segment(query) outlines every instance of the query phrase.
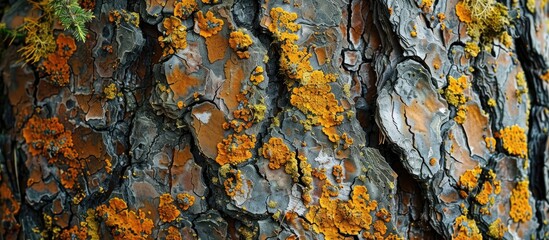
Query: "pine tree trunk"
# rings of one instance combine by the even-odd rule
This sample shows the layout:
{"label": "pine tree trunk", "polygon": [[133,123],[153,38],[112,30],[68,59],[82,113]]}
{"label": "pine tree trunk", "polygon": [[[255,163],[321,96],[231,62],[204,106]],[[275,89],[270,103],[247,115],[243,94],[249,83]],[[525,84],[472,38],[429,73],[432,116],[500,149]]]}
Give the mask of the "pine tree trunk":
{"label": "pine tree trunk", "polygon": [[[0,50],[0,144],[0,239],[352,239],[540,239],[547,238],[549,167],[549,5],[547,1],[433,0],[401,1],[375,0],[326,1],[322,0],[270,0],[80,1],[82,8],[92,10],[95,18],[85,26],[89,30],[85,42],[78,41],[60,26],[44,4],[34,6],[25,0],[13,0],[1,4],[3,46]],[[26,63],[22,53],[28,49],[46,52],[37,63]],[[37,38],[45,44],[29,48]],[[15,29],[25,22],[25,31]],[[31,20],[43,25],[32,26]]]}

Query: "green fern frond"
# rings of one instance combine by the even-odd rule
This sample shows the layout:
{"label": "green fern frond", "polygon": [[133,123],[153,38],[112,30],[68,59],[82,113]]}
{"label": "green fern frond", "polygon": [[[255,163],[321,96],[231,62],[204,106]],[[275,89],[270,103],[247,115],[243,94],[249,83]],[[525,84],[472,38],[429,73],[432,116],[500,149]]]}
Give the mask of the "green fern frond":
{"label": "green fern frond", "polygon": [[94,18],[92,11],[82,9],[79,4],[77,0],[51,0],[49,4],[53,10],[54,14],[66,30],[69,30],[77,40],[85,42],[86,36],[88,31],[84,24],[90,21]]}

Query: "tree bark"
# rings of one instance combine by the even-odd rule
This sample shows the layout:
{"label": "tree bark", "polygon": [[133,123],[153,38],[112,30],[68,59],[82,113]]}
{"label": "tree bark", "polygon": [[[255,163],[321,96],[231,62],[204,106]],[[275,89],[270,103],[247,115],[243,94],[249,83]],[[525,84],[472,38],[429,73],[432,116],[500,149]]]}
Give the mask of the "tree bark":
{"label": "tree bark", "polygon": [[[80,5],[94,13],[85,42],[76,41],[57,21],[45,4],[30,5],[28,0],[14,0],[0,4],[5,41],[0,52],[0,120],[0,191],[1,239],[348,239],[547,239],[549,167],[549,6],[546,1],[432,0],[405,1],[243,0],[107,1],[81,0]],[[41,49],[46,53],[31,64],[22,52]]]}

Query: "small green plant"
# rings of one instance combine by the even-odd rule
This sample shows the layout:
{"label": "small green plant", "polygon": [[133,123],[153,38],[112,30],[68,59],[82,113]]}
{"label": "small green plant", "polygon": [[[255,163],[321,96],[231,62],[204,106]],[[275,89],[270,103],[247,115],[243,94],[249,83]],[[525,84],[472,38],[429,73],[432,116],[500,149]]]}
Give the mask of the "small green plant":
{"label": "small green plant", "polygon": [[85,10],[81,8],[77,0],[50,0],[48,5],[50,5],[53,10],[54,14],[63,26],[64,26],[65,30],[69,30],[78,41],[85,42],[87,31],[85,24],[93,19],[93,13],[89,10]]}

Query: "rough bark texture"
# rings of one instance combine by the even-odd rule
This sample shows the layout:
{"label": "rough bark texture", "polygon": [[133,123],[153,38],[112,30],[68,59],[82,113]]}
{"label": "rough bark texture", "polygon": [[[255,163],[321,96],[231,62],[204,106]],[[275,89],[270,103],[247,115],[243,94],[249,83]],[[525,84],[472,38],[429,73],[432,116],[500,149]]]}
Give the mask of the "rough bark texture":
{"label": "rough bark texture", "polygon": [[[83,0],[80,5],[93,11],[95,18],[86,25],[89,31],[86,42],[76,42],[60,25],[51,25],[53,50],[34,64],[23,63],[20,50],[32,35],[5,40],[0,56],[0,144],[0,239],[76,238],[81,239],[344,239],[483,239],[544,239],[549,233],[549,137],[549,5],[546,1],[432,0],[347,0],[271,0],[267,1],[235,0],[105,1]],[[2,22],[10,29],[47,14],[24,0],[2,2]]]}

